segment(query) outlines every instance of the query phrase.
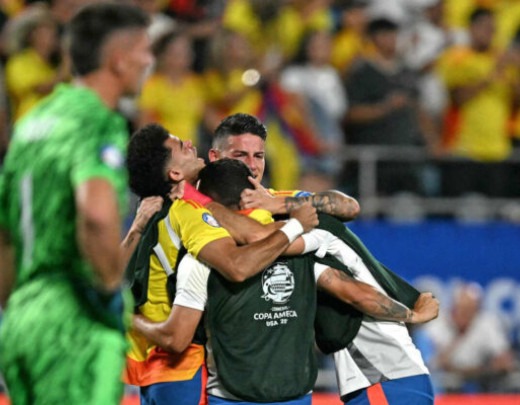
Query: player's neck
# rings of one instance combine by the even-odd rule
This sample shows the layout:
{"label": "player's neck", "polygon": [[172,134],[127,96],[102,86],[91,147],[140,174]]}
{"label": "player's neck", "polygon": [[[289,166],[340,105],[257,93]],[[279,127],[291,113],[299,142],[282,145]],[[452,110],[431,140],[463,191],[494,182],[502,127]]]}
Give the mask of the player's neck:
{"label": "player's neck", "polygon": [[79,86],[87,87],[98,94],[103,103],[107,105],[111,109],[115,109],[117,106],[119,101],[122,96],[122,91],[120,87],[107,72],[97,71],[76,79],[74,83]]}

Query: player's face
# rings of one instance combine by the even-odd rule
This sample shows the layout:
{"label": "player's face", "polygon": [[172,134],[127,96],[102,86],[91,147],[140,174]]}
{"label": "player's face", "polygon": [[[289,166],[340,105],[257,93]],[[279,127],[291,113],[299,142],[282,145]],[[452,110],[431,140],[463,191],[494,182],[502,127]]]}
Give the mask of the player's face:
{"label": "player's face", "polygon": [[170,169],[171,175],[175,181],[185,180],[192,183],[198,178],[198,174],[205,164],[203,159],[197,157],[197,149],[193,146],[191,141],[183,141],[175,136],[171,135],[165,142],[165,146],[171,150],[172,157]]}
{"label": "player's face", "polygon": [[260,181],[262,180],[265,168],[265,142],[259,136],[249,133],[236,136],[228,136],[226,144],[221,150],[216,151],[212,159],[210,155],[210,160],[217,160],[223,158],[229,158],[243,161],[251,170],[256,180]]}
{"label": "player's face", "polygon": [[127,43],[125,45],[126,51],[122,54],[118,70],[119,75],[124,88],[125,95],[130,96],[134,96],[139,93],[148,73],[148,69],[154,61],[150,46],[150,39],[145,29],[140,29],[131,32],[125,39]]}

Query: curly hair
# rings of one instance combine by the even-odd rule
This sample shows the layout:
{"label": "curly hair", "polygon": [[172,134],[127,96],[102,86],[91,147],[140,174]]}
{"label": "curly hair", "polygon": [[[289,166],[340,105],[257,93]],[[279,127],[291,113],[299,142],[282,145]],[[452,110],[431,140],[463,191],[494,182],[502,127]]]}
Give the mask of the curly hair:
{"label": "curly hair", "polygon": [[127,165],[130,189],[137,195],[142,198],[159,195],[165,197],[169,194],[173,183],[166,175],[166,166],[171,158],[171,150],[165,146],[165,142],[170,135],[166,129],[157,124],[149,124],[136,131],[131,137],[128,148]]}

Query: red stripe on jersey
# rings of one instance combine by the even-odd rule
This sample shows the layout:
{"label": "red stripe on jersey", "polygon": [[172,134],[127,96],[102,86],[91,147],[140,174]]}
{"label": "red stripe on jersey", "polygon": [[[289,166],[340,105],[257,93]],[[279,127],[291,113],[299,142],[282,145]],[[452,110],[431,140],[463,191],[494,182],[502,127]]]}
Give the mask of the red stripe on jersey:
{"label": "red stripe on jersey", "polygon": [[381,384],[379,383],[368,387],[367,391],[367,395],[369,402],[370,405],[389,405]]}

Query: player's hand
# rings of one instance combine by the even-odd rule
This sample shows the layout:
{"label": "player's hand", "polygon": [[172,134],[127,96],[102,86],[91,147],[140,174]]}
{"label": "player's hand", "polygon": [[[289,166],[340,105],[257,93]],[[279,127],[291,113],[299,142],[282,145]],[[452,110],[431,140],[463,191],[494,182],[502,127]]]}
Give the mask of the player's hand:
{"label": "player's hand", "polygon": [[424,323],[434,319],[438,317],[439,311],[439,301],[429,292],[424,292],[426,293],[421,293],[414,306],[413,311],[412,323]]}
{"label": "player's hand", "polygon": [[173,185],[168,195],[171,200],[174,201],[177,199],[181,199],[182,198],[184,194],[184,190],[186,182],[187,181],[183,180]]}
{"label": "player's hand", "polygon": [[316,208],[313,207],[310,202],[306,202],[299,207],[292,210],[290,214],[290,218],[296,218],[301,224],[304,230],[304,232],[308,232],[319,224],[318,216],[317,213]]}
{"label": "player's hand", "polygon": [[250,182],[254,187],[254,189],[244,189],[241,194],[240,208],[243,210],[248,209],[261,208],[273,212],[273,204],[275,197],[268,192],[257,180],[250,176],[248,178]]}
{"label": "player's hand", "polygon": [[135,218],[132,224],[132,228],[140,233],[142,233],[146,225],[149,221],[152,216],[161,209],[164,201],[162,197],[158,196],[151,196],[153,197],[148,197],[142,200],[137,210]]}

